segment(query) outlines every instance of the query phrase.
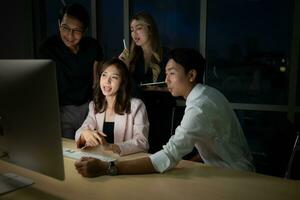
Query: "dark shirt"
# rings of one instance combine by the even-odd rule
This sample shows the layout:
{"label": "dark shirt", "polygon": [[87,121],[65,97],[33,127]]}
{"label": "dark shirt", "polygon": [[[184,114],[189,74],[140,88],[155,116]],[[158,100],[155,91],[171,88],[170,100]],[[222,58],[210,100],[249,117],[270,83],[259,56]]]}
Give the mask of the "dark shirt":
{"label": "dark shirt", "polygon": [[[149,66],[146,72],[145,69],[145,62],[143,56],[140,56],[135,65],[135,68],[133,72],[132,76],[136,84],[145,83],[152,83],[153,81],[153,76],[152,71],[150,67]],[[168,54],[168,50],[167,48],[163,48],[163,53],[161,61],[158,65],[160,66],[161,71],[158,77],[157,82],[160,82],[165,80],[165,67],[168,61],[167,54]]]}
{"label": "dark shirt", "polygon": [[40,58],[50,59],[54,60],[56,64],[57,81],[58,85],[59,99],[60,105],[80,105],[86,103],[92,99],[93,71],[93,66],[95,61],[101,61],[103,58],[101,47],[95,39],[88,37],[83,37],[79,44],[79,50],[77,54],[72,53],[68,47],[64,44],[59,35],[48,38],[40,47]]}
{"label": "dark shirt", "polygon": [[[142,56],[138,58],[136,62],[134,71],[132,73],[132,94],[131,92],[132,97],[134,97],[139,98],[144,100],[143,90],[140,86],[141,83],[152,83],[153,81],[153,76],[152,71],[149,66],[148,71],[145,71],[145,64],[143,56]],[[158,77],[157,82],[160,82],[165,81],[165,67],[168,61],[168,57],[169,49],[165,48],[163,48],[163,52],[161,61],[159,64],[161,71]],[[160,85],[163,86],[165,85]]]}
{"label": "dark shirt", "polygon": [[105,138],[108,143],[114,143],[114,122],[104,122],[103,127],[103,132],[108,136],[106,137]]}

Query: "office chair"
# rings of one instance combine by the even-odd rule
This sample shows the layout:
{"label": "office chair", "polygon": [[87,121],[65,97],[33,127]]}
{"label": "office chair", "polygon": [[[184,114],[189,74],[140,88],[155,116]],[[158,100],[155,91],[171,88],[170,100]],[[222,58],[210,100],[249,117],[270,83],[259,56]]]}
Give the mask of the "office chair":
{"label": "office chair", "polygon": [[[294,123],[290,122],[287,118],[283,118],[279,117],[271,120],[258,118],[256,119],[252,118],[248,118],[245,122],[245,135],[247,139],[254,161],[253,160],[256,170],[256,172],[272,176],[282,177],[283,178],[285,177],[288,165],[293,149],[297,132],[297,128]],[[295,155],[295,161],[297,160]],[[267,124],[265,126],[262,124]],[[256,120],[259,119],[260,121]]]}
{"label": "office chair", "polygon": [[288,164],[287,169],[285,174],[285,178],[292,179],[290,178],[294,178],[293,175],[293,169],[295,166],[293,165],[297,165],[295,163],[296,160],[295,159],[296,153],[300,153],[300,144],[299,140],[300,142],[299,136],[300,138],[300,132],[298,129],[297,134],[297,136],[296,136],[293,148]]}

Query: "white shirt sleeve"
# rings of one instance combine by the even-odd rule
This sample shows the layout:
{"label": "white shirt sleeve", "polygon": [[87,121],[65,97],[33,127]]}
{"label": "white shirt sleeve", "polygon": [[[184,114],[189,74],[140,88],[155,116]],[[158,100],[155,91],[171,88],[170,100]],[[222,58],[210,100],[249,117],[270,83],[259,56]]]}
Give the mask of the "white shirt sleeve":
{"label": "white shirt sleeve", "polygon": [[182,158],[185,155],[192,151],[196,141],[198,140],[201,135],[207,133],[205,124],[207,121],[204,116],[201,116],[202,111],[198,108],[192,107],[187,107],[184,115],[180,125],[176,128],[175,133],[170,139],[166,145],[164,145],[162,150],[150,156],[153,165],[156,170],[161,173],[174,167],[175,167]]}
{"label": "white shirt sleeve", "polygon": [[187,97],[185,113],[180,125],[176,128],[175,133],[170,139],[166,145],[164,145],[162,150],[150,156],[150,158],[155,169],[159,172],[163,172],[176,166],[183,156],[190,152],[195,145],[202,159],[206,164],[216,166],[242,170],[254,170],[252,163],[252,157],[242,130],[235,114],[226,98],[216,90],[212,88],[198,84],[193,89]]}

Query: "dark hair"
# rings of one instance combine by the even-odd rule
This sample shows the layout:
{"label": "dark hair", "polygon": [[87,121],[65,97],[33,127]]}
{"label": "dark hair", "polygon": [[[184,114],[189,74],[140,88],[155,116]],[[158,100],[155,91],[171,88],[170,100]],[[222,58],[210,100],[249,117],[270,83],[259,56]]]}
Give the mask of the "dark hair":
{"label": "dark hair", "polygon": [[[152,55],[151,60],[152,63],[159,64],[162,58],[162,49],[160,41],[158,29],[156,24],[155,21],[151,15],[145,12],[139,12],[133,16],[130,22],[130,24],[131,24],[133,20],[140,20],[146,23],[148,28],[149,32],[150,45],[154,53],[158,54],[156,55]],[[136,45],[134,41],[131,44],[130,50],[132,57],[130,64],[133,66],[133,71],[135,66],[135,64],[139,57],[143,56],[143,51],[141,47]]]}
{"label": "dark hair", "polygon": [[86,9],[81,5],[77,3],[72,3],[74,4],[67,5],[63,7],[60,11],[59,16],[59,22],[61,23],[62,20],[64,15],[66,14],[75,18],[79,20],[83,25],[83,27],[85,31],[89,24],[89,15]]}
{"label": "dark hair", "polygon": [[107,107],[107,103],[106,99],[101,90],[99,81],[102,73],[106,70],[105,69],[112,65],[116,67],[120,74],[121,82],[119,90],[117,92],[114,109],[115,113],[122,115],[122,114],[126,113],[130,113],[131,107],[131,102],[130,104],[131,96],[131,85],[130,74],[128,69],[125,63],[117,58],[113,58],[113,59],[107,61],[100,67],[98,67],[96,77],[97,78],[94,85],[94,95],[93,99],[95,106],[95,113],[101,113],[105,111]]}
{"label": "dark hair", "polygon": [[183,66],[185,73],[187,73],[191,70],[193,69],[196,70],[197,73],[196,80],[197,83],[203,83],[203,78],[205,70],[206,62],[202,55],[196,50],[188,48],[178,48],[170,51],[168,57],[170,59],[172,59],[177,63]]}

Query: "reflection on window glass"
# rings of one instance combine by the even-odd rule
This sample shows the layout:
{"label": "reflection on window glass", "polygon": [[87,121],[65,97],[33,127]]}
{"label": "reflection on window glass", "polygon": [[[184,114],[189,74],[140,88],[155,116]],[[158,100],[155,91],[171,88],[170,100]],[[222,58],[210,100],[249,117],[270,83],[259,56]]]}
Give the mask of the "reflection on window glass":
{"label": "reflection on window glass", "polygon": [[189,47],[199,49],[200,13],[200,0],[187,0],[183,1],[179,0],[150,0],[132,0],[130,6],[130,15],[132,16],[137,13],[143,11],[147,12],[153,16],[157,24],[159,31],[161,40],[163,46],[170,48],[181,47]]}
{"label": "reflection on window glass", "polygon": [[287,104],[288,78],[288,62],[290,54],[290,47],[292,18],[291,0],[281,0],[277,1],[269,0],[239,0],[241,1],[231,0],[226,1],[218,0],[208,1],[207,15],[207,51],[206,53],[208,61],[208,84],[214,86],[219,89],[229,98],[231,102],[244,103],[275,104]]}

